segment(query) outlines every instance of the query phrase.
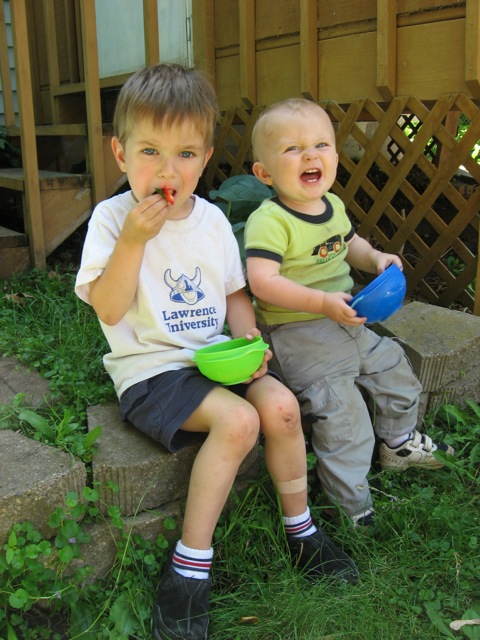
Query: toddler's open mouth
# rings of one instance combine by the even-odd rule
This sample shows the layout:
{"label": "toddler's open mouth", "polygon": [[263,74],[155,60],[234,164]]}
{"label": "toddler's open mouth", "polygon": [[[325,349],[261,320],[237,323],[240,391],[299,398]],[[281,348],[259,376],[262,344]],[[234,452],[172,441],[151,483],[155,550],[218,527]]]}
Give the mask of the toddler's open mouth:
{"label": "toddler's open mouth", "polygon": [[303,182],[308,183],[312,183],[312,184],[317,182],[321,179],[322,175],[321,171],[318,169],[310,169],[301,174],[300,178]]}

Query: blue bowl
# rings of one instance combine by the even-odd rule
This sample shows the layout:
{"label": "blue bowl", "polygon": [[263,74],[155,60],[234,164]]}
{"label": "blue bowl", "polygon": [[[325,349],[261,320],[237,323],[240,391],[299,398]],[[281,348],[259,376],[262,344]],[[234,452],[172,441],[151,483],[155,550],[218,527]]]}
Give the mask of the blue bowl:
{"label": "blue bowl", "polygon": [[401,307],[406,294],[406,279],[401,269],[393,264],[388,267],[385,271],[378,276],[356,295],[350,302],[350,306],[356,310],[359,317],[367,317],[366,323],[380,322],[384,321],[392,315]]}

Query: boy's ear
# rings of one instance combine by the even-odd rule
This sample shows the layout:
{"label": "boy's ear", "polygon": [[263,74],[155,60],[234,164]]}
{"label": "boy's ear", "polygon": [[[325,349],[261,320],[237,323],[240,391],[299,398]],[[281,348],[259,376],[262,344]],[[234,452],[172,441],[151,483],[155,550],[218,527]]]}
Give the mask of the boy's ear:
{"label": "boy's ear", "polygon": [[114,136],[111,141],[111,145],[114,156],[119,167],[121,171],[126,173],[126,168],[125,164],[124,151],[123,147],[118,138]]}
{"label": "boy's ear", "polygon": [[263,183],[270,186],[272,185],[272,180],[269,173],[261,162],[255,161],[252,167],[252,170],[255,176]]}
{"label": "boy's ear", "polygon": [[213,146],[206,150],[205,158],[203,168],[204,170],[213,153],[214,149],[214,147]]}

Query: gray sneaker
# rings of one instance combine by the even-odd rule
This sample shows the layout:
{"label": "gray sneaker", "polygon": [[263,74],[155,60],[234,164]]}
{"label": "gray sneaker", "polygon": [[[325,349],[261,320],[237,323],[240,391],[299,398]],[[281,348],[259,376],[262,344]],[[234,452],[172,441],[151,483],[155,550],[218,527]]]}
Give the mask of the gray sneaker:
{"label": "gray sneaker", "polygon": [[384,443],[380,443],[379,452],[380,464],[383,470],[394,469],[398,471],[404,470],[410,467],[415,467],[427,469],[437,469],[444,466],[443,462],[436,459],[434,455],[435,451],[442,451],[451,455],[455,455],[455,450],[450,446],[446,444],[435,444],[430,437],[415,430],[411,434],[409,439],[397,448],[390,448]]}
{"label": "gray sneaker", "polygon": [[211,586],[211,579],[201,580],[181,576],[170,566],[161,577],[153,617],[153,634],[154,640],[203,640],[207,639],[209,595]]}
{"label": "gray sneaker", "polygon": [[333,577],[352,584],[357,584],[359,577],[358,569],[352,559],[335,545],[335,543],[319,528],[314,534],[300,538],[287,538],[294,567],[302,568],[309,577]]}

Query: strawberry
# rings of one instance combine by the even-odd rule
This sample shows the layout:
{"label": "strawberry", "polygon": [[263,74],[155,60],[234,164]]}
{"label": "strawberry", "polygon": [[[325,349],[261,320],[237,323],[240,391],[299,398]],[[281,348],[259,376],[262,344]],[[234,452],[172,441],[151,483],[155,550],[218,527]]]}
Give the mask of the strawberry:
{"label": "strawberry", "polygon": [[175,204],[174,198],[171,191],[164,188],[162,189],[157,188],[156,190],[155,188],[155,192],[159,194],[171,205]]}

